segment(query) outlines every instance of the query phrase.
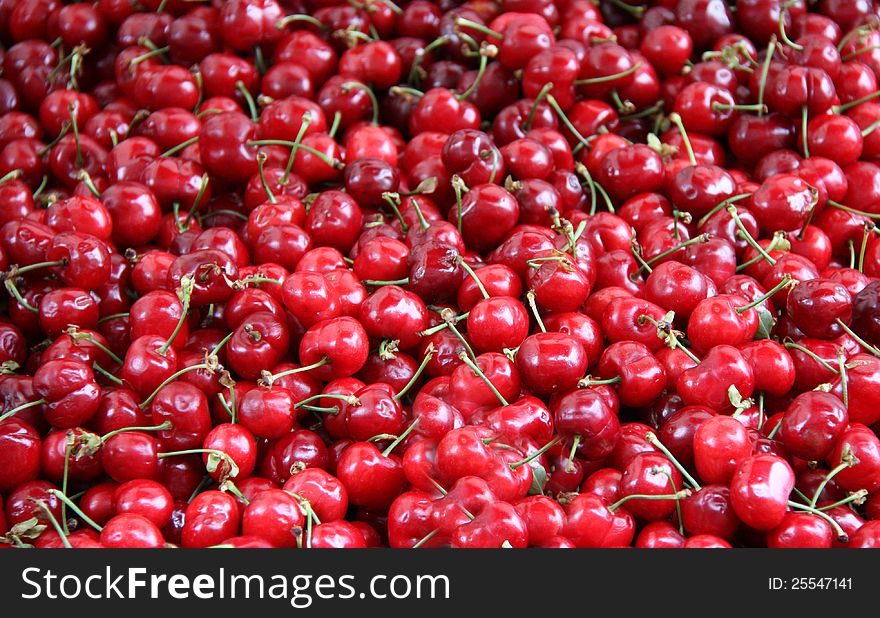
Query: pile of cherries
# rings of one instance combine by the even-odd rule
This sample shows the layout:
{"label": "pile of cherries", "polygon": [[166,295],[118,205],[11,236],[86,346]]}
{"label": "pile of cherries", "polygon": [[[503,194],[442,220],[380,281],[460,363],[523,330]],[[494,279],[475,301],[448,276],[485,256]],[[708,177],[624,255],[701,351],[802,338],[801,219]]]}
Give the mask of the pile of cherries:
{"label": "pile of cherries", "polygon": [[880,547],[880,229],[880,2],[865,0],[654,0],[643,6],[619,0],[138,0],[0,0],[0,280],[4,287],[0,340],[0,534],[2,547]]}

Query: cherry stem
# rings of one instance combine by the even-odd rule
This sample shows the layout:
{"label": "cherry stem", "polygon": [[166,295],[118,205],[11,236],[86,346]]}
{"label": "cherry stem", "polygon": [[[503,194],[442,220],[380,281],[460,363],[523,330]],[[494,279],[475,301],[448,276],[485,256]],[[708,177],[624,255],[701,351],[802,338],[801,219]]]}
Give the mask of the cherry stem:
{"label": "cherry stem", "polygon": [[77,174],[77,177],[96,198],[100,199],[101,195],[100,191],[96,187],[89,173],[85,169],[81,169]]}
{"label": "cherry stem", "polygon": [[529,132],[540,103],[544,101],[547,96],[552,90],[555,85],[551,82],[547,82],[541,89],[536,96],[530,108],[526,121],[523,125],[524,132]]}
{"label": "cherry stem", "polygon": [[305,372],[321,367],[330,363],[330,359],[328,356],[324,356],[321,360],[311,364],[283,371],[276,374],[271,374],[267,371],[262,372],[261,378],[258,382],[261,386],[270,387],[279,379],[287,376]]}
{"label": "cherry stem", "polygon": [[866,137],[876,130],[880,125],[880,119],[876,120],[869,125],[860,131],[863,138]]}
{"label": "cherry stem", "polygon": [[[771,240],[771,241],[766,249],[767,252],[773,251],[785,241],[785,235],[781,232],[776,232]],[[764,259],[765,258],[759,254],[754,257],[737,265],[735,272],[741,272]]]}
{"label": "cherry stem", "polygon": [[[63,469],[62,484],[61,490],[64,495],[67,495],[68,491],[69,470],[71,453],[75,442],[75,437],[72,429],[68,429],[66,433],[64,463]],[[63,529],[65,534],[69,534],[66,512],[66,504],[62,502],[61,509],[61,516],[63,524]]]}
{"label": "cherry stem", "polygon": [[487,291],[483,283],[479,278],[471,266],[459,255],[455,260],[466,272],[474,281],[479,289],[484,299],[490,298],[490,295]]}
{"label": "cherry stem", "polygon": [[826,202],[832,207],[863,217],[873,219],[880,219],[880,214],[873,213],[856,209],[845,205],[830,199]]}
{"label": "cherry stem", "polygon": [[862,489],[851,493],[849,496],[838,501],[818,508],[818,510],[824,512],[833,508],[852,503],[861,504],[869,494],[868,490]]}
{"label": "cherry stem", "polygon": [[159,155],[159,157],[169,157],[174,155],[191,145],[198,142],[199,136],[197,135],[193,137],[186,140],[167,150]]}
{"label": "cherry stem", "polygon": [[871,353],[872,355],[880,357],[880,350],[863,339],[858,335],[838,317],[836,321],[846,333],[856,341],[860,345]]}
{"label": "cherry stem", "polygon": [[53,83],[63,68],[69,64],[75,55],[82,53],[82,49],[80,47],[76,47],[71,52],[60,59],[55,67],[50,72],[47,77],[46,81],[49,83]]}
{"label": "cherry stem", "polygon": [[72,103],[68,106],[70,117],[70,125],[74,136],[76,151],[76,159],[75,164],[77,168],[82,168],[83,164],[83,158],[80,140],[78,123],[77,118],[77,107]]}
{"label": "cherry stem", "polygon": [[795,349],[807,355],[821,365],[827,370],[837,375],[839,374],[838,370],[818,355],[807,348],[794,342],[786,342],[782,345],[787,349]]}
{"label": "cherry stem", "polygon": [[591,174],[586,166],[579,162],[575,164],[575,172],[582,176],[590,189],[590,194],[591,204],[589,214],[592,216],[596,214],[597,204],[597,191],[595,186],[596,184]]}
{"label": "cherry stem", "polygon": [[552,94],[547,94],[546,97],[547,102],[556,113],[565,126],[584,147],[589,147],[589,142],[573,125],[555,98]]}
{"label": "cherry stem", "polygon": [[210,181],[210,177],[207,173],[202,175],[200,187],[192,206],[189,211],[186,218],[183,223],[181,232],[189,229],[192,220],[197,216],[196,214],[202,204],[206,192]]}
{"label": "cherry stem", "polygon": [[247,278],[236,281],[234,288],[237,286],[241,286],[240,290],[251,284],[259,284],[261,283],[277,285],[284,285],[282,280],[255,275]]}
{"label": "cherry stem", "polygon": [[144,409],[148,407],[163,388],[173,382],[179,377],[189,372],[203,369],[213,371],[213,367],[206,363],[201,363],[189,366],[188,366],[175,372],[165,380],[151,393],[149,397],[139,404],[139,408]]}
{"label": "cherry stem", "polygon": [[164,431],[173,429],[173,423],[169,420],[167,420],[160,425],[152,426],[134,426],[121,428],[110,432],[100,437],[101,443],[105,442],[114,436],[123,433],[133,431]]}
{"label": "cherry stem", "polygon": [[[264,146],[275,145],[288,147],[294,150],[298,149],[309,153],[318,158],[328,166],[334,169],[340,170],[345,167],[344,163],[321,152],[316,149],[294,141],[270,139],[265,139],[261,140],[252,140],[246,143],[251,146]],[[296,154],[292,150],[292,155]]]}
{"label": "cherry stem", "polygon": [[578,382],[578,388],[587,388],[591,386],[606,385],[612,385],[619,384],[622,380],[622,376],[617,376],[607,379],[595,379],[588,375]]}
{"label": "cherry stem", "polygon": [[0,417],[0,422],[2,422],[21,411],[33,407],[46,404],[48,402],[44,399],[40,399],[35,401],[34,401],[23,404],[13,408],[5,413]]}
{"label": "cherry stem", "polygon": [[328,132],[328,135],[332,138],[334,138],[336,134],[341,123],[342,116],[341,112],[337,110],[334,114],[332,122]]}
{"label": "cherry stem", "polygon": [[807,129],[809,117],[809,111],[806,105],[802,107],[801,114],[802,149],[805,157],[810,158],[808,140],[808,133]]}
{"label": "cherry stem", "polygon": [[761,296],[744,306],[735,308],[735,312],[741,315],[743,313],[760,305],[770,298],[778,292],[787,287],[792,287],[800,282],[785,274],[778,284]]}
{"label": "cherry stem", "polygon": [[465,101],[477,90],[484,76],[488,64],[489,58],[497,55],[499,49],[495,46],[490,44],[483,44],[480,49],[480,58],[478,72],[470,86],[463,92],[455,95],[455,98],[460,101]]}
{"label": "cherry stem", "polygon": [[835,520],[822,511],[811,506],[804,505],[795,501],[789,500],[787,503],[789,507],[815,515],[823,519],[831,525],[838,537],[838,541],[842,543],[848,542],[849,538],[845,532]]}
{"label": "cherry stem", "polygon": [[100,366],[97,362],[93,362],[92,365],[93,370],[101,374],[106,378],[112,382],[119,386],[124,386],[124,381],[117,377],[107,370]]}
{"label": "cherry stem", "polygon": [[610,0],[610,3],[624,11],[636,19],[640,19],[646,11],[646,7],[641,5],[636,6],[628,4],[622,0]]}
{"label": "cherry stem", "polygon": [[880,49],[880,45],[871,45],[864,47],[860,48],[848,54],[841,56],[841,61],[846,62],[858,56],[875,50]]}
{"label": "cherry stem", "polygon": [[536,295],[534,290],[529,290],[526,294],[527,301],[539,327],[542,333],[546,333],[547,331],[539,312],[536,301]]}
{"label": "cherry stem", "polygon": [[482,24],[462,17],[456,17],[455,22],[457,26],[462,26],[467,27],[497,39],[505,39],[503,34],[493,30]]}
{"label": "cherry stem", "polygon": [[[651,472],[657,474],[657,473],[662,474],[667,477],[672,490],[677,493],[679,490],[670,472],[666,469],[655,466],[651,468]],[[682,515],[681,504],[679,500],[676,500],[676,511],[679,530],[680,534],[684,535],[685,533]]]}
{"label": "cherry stem", "polygon": [[[250,503],[250,501],[231,480],[226,480],[220,485],[220,490],[231,494],[243,502],[247,507]],[[297,496],[291,492],[287,492],[290,493],[299,499],[299,496]]]}
{"label": "cherry stem", "polygon": [[781,427],[781,422],[778,422],[774,427],[772,431],[767,435],[767,439],[769,440],[773,440],[776,434],[777,434]]}
{"label": "cherry stem", "polygon": [[129,66],[134,67],[138,64],[148,59],[158,56],[163,56],[164,61],[164,54],[170,51],[170,46],[165,46],[163,47],[157,47],[129,60]]}
{"label": "cherry stem", "polygon": [[431,359],[433,358],[435,350],[433,344],[429,343],[425,351],[425,355],[416,371],[406,385],[397,393],[391,398],[399,402],[413,386],[418,382]]}
{"label": "cherry stem", "polygon": [[574,435],[568,457],[569,462],[574,462],[577,450],[582,440],[582,436],[579,434]]}
{"label": "cherry stem", "polygon": [[460,341],[465,349],[464,354],[468,355],[472,358],[476,358],[475,353],[466,339],[455,325],[456,318],[449,309],[448,315],[444,315],[447,311],[441,312],[441,316],[445,321],[446,325]]}
{"label": "cherry stem", "polygon": [[680,134],[690,162],[694,166],[698,164],[689,138],[680,115],[674,112],[669,115],[669,119],[677,128]]}
{"label": "cherry stem", "polygon": [[362,280],[361,283],[365,285],[377,287],[388,285],[405,285],[409,283],[409,278],[402,278],[404,279],[390,280]]}
{"label": "cherry stem", "polygon": [[687,497],[691,495],[692,491],[688,489],[684,489],[673,494],[658,495],[646,494],[633,494],[623,497],[607,508],[612,513],[613,513],[624,504],[628,501],[634,499],[659,500],[679,500]]}
{"label": "cherry stem", "polygon": [[1,276],[8,278],[15,277],[37,270],[44,268],[61,267],[66,267],[68,264],[66,259],[61,260],[47,261],[36,263],[21,267],[15,266]]}
{"label": "cherry stem", "polygon": [[868,102],[880,96],[880,90],[878,90],[862,97],[853,100],[846,103],[835,106],[831,109],[834,113],[839,114],[849,110],[863,103]]}
{"label": "cherry stem", "polygon": [[779,10],[778,25],[778,29],[781,41],[786,45],[797,51],[803,51],[804,46],[796,43],[789,38],[786,32],[785,25],[785,21],[786,9]]}
{"label": "cherry stem", "polygon": [[423,231],[429,228],[431,224],[426,219],[420,206],[415,198],[409,195],[410,199],[410,205],[416,213],[417,217],[419,220],[420,226]]}
{"label": "cherry stem", "polygon": [[191,297],[193,289],[193,282],[190,277],[186,276],[181,279],[181,287],[178,289],[177,294],[182,304],[181,316],[178,321],[174,330],[163,345],[157,351],[158,354],[165,356],[169,349],[180,332],[188,317]]}
{"label": "cherry stem", "polygon": [[243,81],[239,80],[235,82],[235,87],[245,101],[247,105],[252,122],[258,122],[259,116],[256,103],[252,95],[248,90]]}
{"label": "cherry stem", "polygon": [[35,314],[39,314],[39,309],[33,306],[25,300],[11,278],[4,281],[4,286],[7,290],[16,300],[22,307]]}
{"label": "cherry stem", "polygon": [[839,53],[854,36],[861,36],[871,31],[876,29],[876,23],[869,23],[854,28],[845,34],[841,39],[837,45]]}
{"label": "cherry stem", "polygon": [[853,466],[854,462],[852,456],[848,452],[848,445],[845,445],[845,450],[844,455],[846,460],[841,462],[841,463],[829,472],[819,485],[809,503],[809,507],[815,507],[822,492],[830,481],[838,474],[844,470]]}
{"label": "cherry stem", "polygon": [[426,535],[418,541],[412,546],[412,549],[417,549],[429,541],[440,532],[439,528],[432,531]]}
{"label": "cherry stem", "polygon": [[227,402],[223,393],[218,393],[218,399],[225,410],[229,415],[231,424],[236,424],[237,420],[237,416],[235,407],[234,396],[234,388],[230,388],[230,393],[231,401]]}
{"label": "cherry stem", "polygon": [[762,116],[764,112],[764,98],[771,62],[776,49],[777,43],[775,35],[771,35],[764,61],[761,70],[759,82],[758,99],[757,103],[762,106],[758,112],[758,116]]}
{"label": "cherry stem", "polygon": [[876,226],[870,221],[866,221],[864,228],[862,243],[860,249],[857,268],[859,272],[863,272],[866,252],[869,237],[873,232]]}
{"label": "cherry stem", "polygon": [[407,429],[396,438],[382,453],[382,457],[388,457],[399,444],[417,427],[421,420],[421,417],[414,420]]}
{"label": "cherry stem", "polygon": [[314,26],[323,31],[327,31],[328,27],[316,18],[305,14],[296,14],[292,15],[289,15],[276,21],[275,25],[276,29],[281,30],[286,27],[289,23],[300,22],[304,22]]}
{"label": "cherry stem", "polygon": [[35,500],[34,503],[41,509],[42,509],[59,536],[65,548],[69,549],[73,549],[67,537],[67,532],[62,528],[54,514],[51,511],[44,501],[40,500]]}
{"label": "cherry stem", "polygon": [[0,185],[4,184],[10,180],[20,178],[22,175],[22,170],[16,169],[9,172],[0,178]]}
{"label": "cherry stem", "polygon": [[359,405],[360,403],[357,397],[353,395],[346,395],[334,393],[328,393],[324,394],[319,394],[308,397],[298,402],[294,406],[294,408],[300,408],[313,401],[323,399],[336,399],[344,402],[350,405]]}
{"label": "cherry stem", "polygon": [[46,492],[59,499],[79,517],[85,522],[99,532],[103,531],[103,527],[99,525],[89,517],[68,497],[62,492],[56,489],[50,489]]}
{"label": "cherry stem", "polygon": [[578,86],[583,85],[588,85],[601,83],[605,83],[634,74],[643,66],[643,62],[639,61],[630,68],[615,74],[599,77],[575,80],[573,83]]}
{"label": "cherry stem", "polygon": [[[398,203],[395,202],[395,196],[399,201],[399,195],[395,193],[385,192],[382,195],[383,200],[388,204],[401,226],[401,229],[404,234],[408,233],[409,228],[399,208]],[[427,225],[422,225],[423,230],[427,229]]]}
{"label": "cherry stem", "polygon": [[394,86],[389,89],[389,93],[396,94],[404,94],[415,97],[420,97],[424,95],[424,92],[414,88],[402,86]]}
{"label": "cherry stem", "polygon": [[[646,261],[649,266],[654,264],[659,261],[682,250],[687,247],[694,244],[699,244],[707,242],[711,238],[710,234],[704,233],[681,243],[657,255]],[[637,274],[641,272],[641,267],[637,272]]]}
{"label": "cherry stem", "polygon": [[435,49],[448,43],[448,39],[445,35],[441,35],[416,52],[406,83],[414,84],[420,84],[421,80],[419,71],[426,55]]}
{"label": "cherry stem", "polygon": [[341,92],[346,95],[351,88],[363,90],[367,94],[370,99],[372,108],[372,115],[371,124],[378,127],[379,121],[379,104],[375,94],[371,88],[362,83],[353,81],[342,83]]}
{"label": "cherry stem", "polygon": [[699,491],[701,486],[680,462],[675,457],[671,452],[659,439],[653,432],[648,432],[645,436],[645,440],[651,444],[667,457],[673,466],[679,470],[684,478],[695,490]]}
{"label": "cherry stem", "polygon": [[123,359],[121,358],[106,346],[91,336],[87,333],[80,332],[74,327],[69,327],[65,333],[67,334],[75,341],[83,340],[93,345],[109,356],[117,365],[123,365],[124,363]]}
{"label": "cherry stem", "polygon": [[503,396],[485,374],[478,364],[469,358],[465,352],[460,352],[458,356],[467,366],[471,368],[478,377],[480,377],[498,399],[502,406],[508,406],[509,402]]}
{"label": "cherry stem", "polygon": [[259,176],[262,187],[267,196],[269,203],[276,204],[277,200],[274,194],[269,186],[265,176],[265,164],[269,156],[264,151],[260,151],[257,157],[258,169]]}
{"label": "cherry stem", "polygon": [[[425,330],[420,333],[421,336],[429,336],[434,334],[448,327],[448,322],[444,322],[435,326]],[[470,312],[466,312],[466,313],[456,316],[451,321],[457,322],[465,320],[469,317]]]}
{"label": "cherry stem", "polygon": [[776,260],[770,256],[764,248],[754,239],[745,226],[740,217],[736,207],[734,204],[729,204],[726,209],[733,219],[739,230],[742,236],[747,242],[751,246],[772,266],[776,264]]}
{"label": "cherry stem", "polygon": [[510,470],[515,470],[524,465],[528,464],[542,456],[545,452],[557,444],[562,440],[562,436],[556,436],[549,442],[527,457],[519,461],[509,464]]}
{"label": "cherry stem", "polygon": [[455,195],[457,212],[457,228],[460,234],[462,232],[463,218],[462,193],[466,191],[466,186],[463,180],[457,174],[452,176],[451,183]]}

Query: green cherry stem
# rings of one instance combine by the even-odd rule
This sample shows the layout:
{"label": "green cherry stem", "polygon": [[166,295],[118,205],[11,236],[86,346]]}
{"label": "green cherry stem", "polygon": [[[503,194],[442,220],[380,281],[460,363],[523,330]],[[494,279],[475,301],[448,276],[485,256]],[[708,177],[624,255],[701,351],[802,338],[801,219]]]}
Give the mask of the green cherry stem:
{"label": "green cherry stem", "polygon": [[508,406],[509,403],[489,379],[475,361],[471,360],[463,350],[457,356],[469,367],[473,370],[476,376],[480,377],[498,399],[502,406]]}
{"label": "green cherry stem", "polygon": [[95,529],[96,531],[101,532],[103,528],[83,512],[73,501],[60,491],[56,489],[50,489],[46,492],[60,500],[64,503],[79,517],[85,522]]}
{"label": "green cherry stem", "polygon": [[695,490],[699,491],[701,487],[700,485],[681,463],[677,460],[671,452],[659,439],[653,432],[648,432],[645,436],[645,440],[651,444],[667,457],[670,461],[672,465],[676,467],[681,473],[684,478]]}
{"label": "green cherry stem", "polygon": [[397,393],[392,398],[396,401],[400,401],[413,386],[419,381],[428,364],[434,356],[435,349],[432,343],[429,343],[425,351],[425,355],[416,371],[406,385]]}

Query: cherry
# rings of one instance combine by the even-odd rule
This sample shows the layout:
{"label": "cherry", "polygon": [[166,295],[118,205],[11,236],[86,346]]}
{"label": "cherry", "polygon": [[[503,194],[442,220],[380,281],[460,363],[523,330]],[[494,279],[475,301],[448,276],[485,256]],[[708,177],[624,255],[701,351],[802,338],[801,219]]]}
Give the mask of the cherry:
{"label": "cherry", "polygon": [[236,534],[238,530],[241,516],[239,507],[235,499],[228,494],[214,490],[208,490],[195,497],[188,505],[185,512],[181,543],[182,547],[208,547],[222,543],[228,538]]}
{"label": "cherry", "polygon": [[356,442],[344,450],[337,465],[337,476],[347,490],[350,502],[362,507],[377,510],[386,510],[407,485],[401,460],[387,451],[379,451],[375,444],[364,442]]}
{"label": "cherry", "polygon": [[559,400],[554,411],[555,423],[561,435],[575,439],[574,450],[586,459],[599,460],[611,453],[615,447],[620,436],[620,426],[614,411],[599,391],[591,389],[574,390]]}
{"label": "cherry", "polygon": [[658,397],[666,386],[666,376],[664,368],[643,343],[629,341],[610,344],[601,355],[597,368],[600,374],[611,376],[607,380],[614,383],[622,404],[631,407],[643,407]]}
{"label": "cherry", "polygon": [[794,486],[795,478],[790,465],[783,459],[773,454],[757,454],[739,463],[731,481],[731,504],[737,516],[745,524],[759,530],[770,530],[780,525],[786,516],[788,497]]}
{"label": "cherry", "polygon": [[629,546],[635,534],[635,524],[632,516],[626,509],[620,508],[611,510],[606,502],[596,494],[584,493],[578,495],[565,506],[567,519],[563,535],[572,541],[576,547],[614,547]]}
{"label": "cherry", "polygon": [[279,489],[268,489],[256,495],[244,509],[241,520],[241,532],[248,536],[255,536],[268,542],[274,547],[296,547],[303,530],[305,520],[302,508],[296,499],[286,492]]}
{"label": "cherry", "polygon": [[310,507],[321,522],[327,523],[342,520],[347,510],[348,504],[348,494],[345,486],[339,479],[325,471],[317,468],[308,468],[294,474],[284,485],[285,491],[292,492],[308,501]]}
{"label": "cherry", "polygon": [[807,513],[788,513],[780,524],[775,528],[767,533],[767,547],[795,547],[828,548],[832,546],[833,531],[831,526],[824,520],[814,515]]}
{"label": "cherry", "polygon": [[158,482],[144,479],[124,482],[114,490],[112,501],[116,514],[131,513],[143,516],[157,526],[161,527],[168,523],[172,513],[173,502],[170,492]]}
{"label": "cherry", "polygon": [[754,389],[754,372],[740,351],[731,346],[717,345],[706,354],[699,364],[682,372],[677,382],[677,391],[688,405],[702,405],[718,411],[730,410],[732,407],[736,407],[731,398],[732,387],[743,398],[750,397]]}
{"label": "cherry", "polygon": [[736,419],[724,416],[712,416],[701,423],[693,437],[694,460],[699,477],[709,483],[724,484],[729,483],[738,464],[747,458],[752,454],[752,446],[747,429]]}
{"label": "cherry", "polygon": [[40,461],[41,441],[39,433],[28,423],[16,417],[12,417],[0,422],[0,441],[3,445],[2,454],[3,472],[0,476],[0,489],[7,494],[17,488],[37,478],[41,465]]}
{"label": "cherry", "polygon": [[853,464],[852,460],[834,478],[840,486],[849,491],[857,491],[864,488],[870,492],[876,491],[877,482],[871,475],[876,473],[880,449],[877,438],[864,425],[856,424],[851,424],[844,432],[826,458],[830,465],[836,466],[847,463],[848,457],[844,457],[847,453],[858,462]]}
{"label": "cherry", "polygon": [[124,548],[160,548],[165,546],[165,542],[160,530],[151,520],[142,515],[134,513],[122,513],[111,518],[104,526],[101,532],[100,541],[103,547]]}
{"label": "cherry", "polygon": [[566,391],[575,386],[591,362],[583,346],[574,336],[561,332],[557,333],[546,332],[532,335],[524,339],[519,346],[516,355],[517,366],[523,384],[533,393],[544,395]]}
{"label": "cherry", "polygon": [[681,521],[687,534],[696,535],[710,534],[725,539],[732,539],[741,524],[731,504],[730,488],[725,485],[705,485],[681,502]]}
{"label": "cherry", "polygon": [[235,328],[225,350],[229,365],[237,374],[247,379],[255,379],[260,376],[261,368],[275,366],[288,351],[290,337],[286,321],[272,312],[259,311],[249,315]]}

